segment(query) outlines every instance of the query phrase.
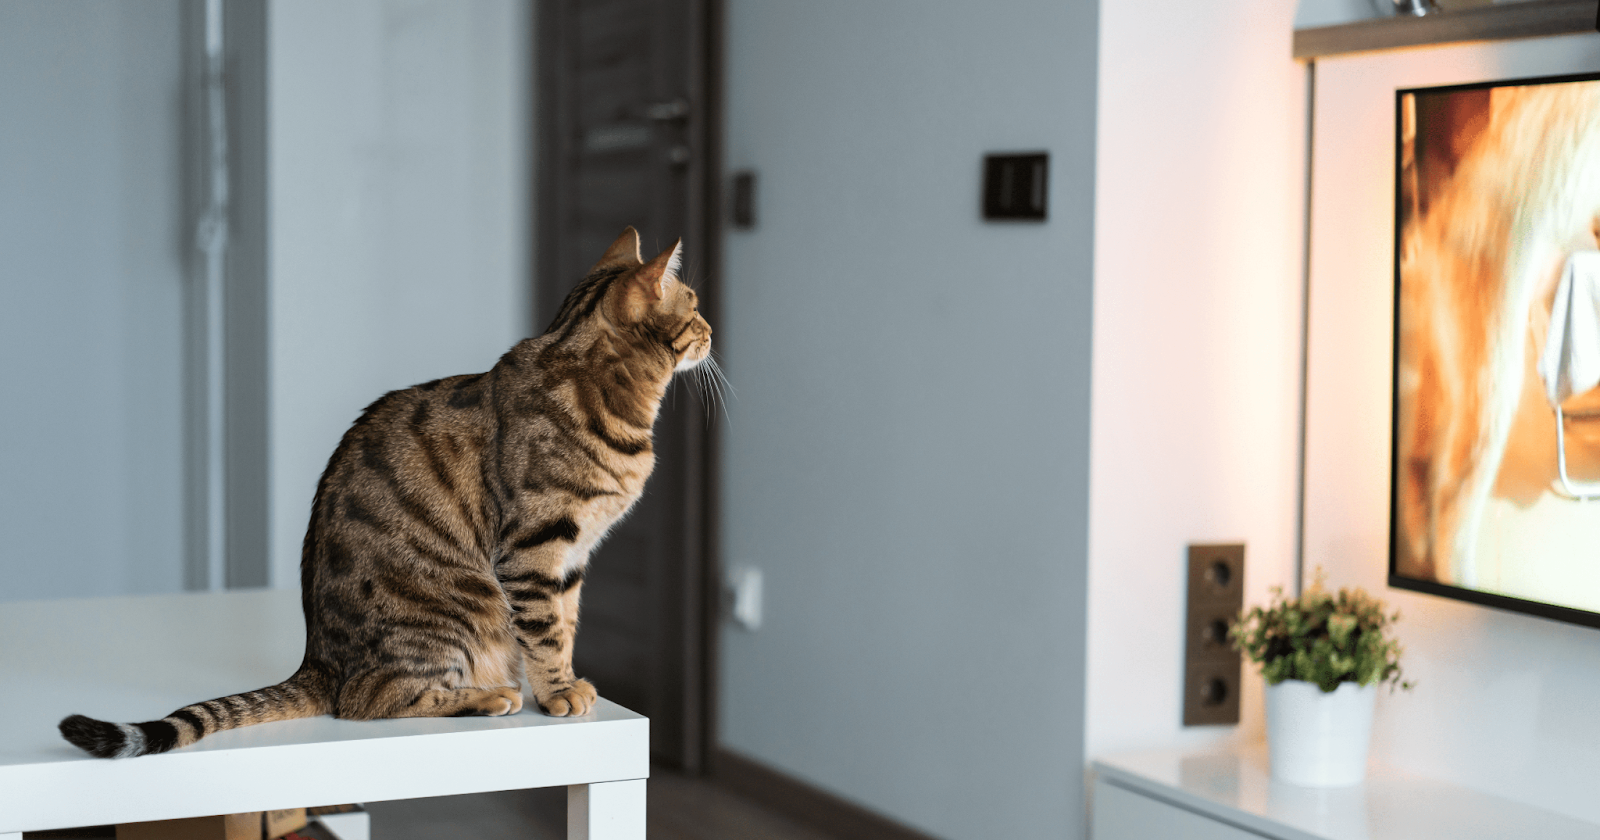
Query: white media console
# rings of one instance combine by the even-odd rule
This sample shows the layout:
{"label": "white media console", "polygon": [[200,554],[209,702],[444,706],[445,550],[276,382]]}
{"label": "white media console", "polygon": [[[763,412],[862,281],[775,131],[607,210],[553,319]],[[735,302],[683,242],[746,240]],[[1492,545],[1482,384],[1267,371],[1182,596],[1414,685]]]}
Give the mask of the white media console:
{"label": "white media console", "polygon": [[1093,762],[1092,840],[1394,840],[1600,840],[1600,826],[1476,791],[1383,768],[1373,768],[1366,782],[1355,787],[1321,789],[1303,788],[1271,780],[1264,744],[1255,747],[1217,752],[1151,752],[1109,756]]}

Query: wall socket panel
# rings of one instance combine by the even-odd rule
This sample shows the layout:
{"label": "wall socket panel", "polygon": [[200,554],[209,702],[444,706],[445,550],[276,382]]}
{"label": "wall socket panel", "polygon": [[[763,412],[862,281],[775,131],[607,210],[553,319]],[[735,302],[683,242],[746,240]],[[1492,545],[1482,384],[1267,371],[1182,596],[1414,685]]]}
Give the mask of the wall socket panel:
{"label": "wall socket panel", "polygon": [[1241,657],[1227,641],[1227,627],[1243,608],[1244,544],[1239,544],[1189,545],[1183,708],[1183,726],[1238,724],[1240,716]]}

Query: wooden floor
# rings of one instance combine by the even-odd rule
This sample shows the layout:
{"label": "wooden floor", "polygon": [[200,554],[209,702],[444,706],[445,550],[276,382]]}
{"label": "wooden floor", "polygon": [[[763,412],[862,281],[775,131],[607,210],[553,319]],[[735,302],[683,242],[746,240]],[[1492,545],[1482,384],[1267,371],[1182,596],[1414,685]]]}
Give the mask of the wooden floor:
{"label": "wooden floor", "polygon": [[[466,795],[368,804],[375,840],[565,840],[565,788]],[[832,837],[778,815],[707,780],[683,777],[665,769],[653,768],[648,787],[648,840],[833,840]]]}

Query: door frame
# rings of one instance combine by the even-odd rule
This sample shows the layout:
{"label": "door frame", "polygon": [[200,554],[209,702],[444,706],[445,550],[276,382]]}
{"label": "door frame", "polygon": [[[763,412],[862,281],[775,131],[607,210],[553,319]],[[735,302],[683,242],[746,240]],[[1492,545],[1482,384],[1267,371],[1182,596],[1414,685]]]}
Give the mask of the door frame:
{"label": "door frame", "polygon": [[[184,321],[185,527],[184,589],[210,591],[270,586],[269,530],[268,371],[268,22],[265,4],[251,0],[184,0],[182,7],[184,238],[180,245],[185,255]],[[226,230],[220,276],[208,276],[206,259],[196,243],[200,219],[209,207],[213,176],[226,178],[226,199],[222,206]],[[207,23],[210,15],[220,15],[221,89],[218,102],[208,99]],[[219,171],[212,171],[213,134],[220,126],[224,142]],[[213,105],[221,105],[220,124],[211,124]]]}

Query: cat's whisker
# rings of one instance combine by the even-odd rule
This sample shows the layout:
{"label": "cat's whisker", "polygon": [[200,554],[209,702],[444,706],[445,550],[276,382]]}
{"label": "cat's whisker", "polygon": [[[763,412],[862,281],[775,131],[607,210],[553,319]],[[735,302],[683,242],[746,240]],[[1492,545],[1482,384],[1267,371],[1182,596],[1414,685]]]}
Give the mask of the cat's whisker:
{"label": "cat's whisker", "polygon": [[702,403],[706,408],[708,423],[710,418],[715,413],[716,396],[708,384],[704,361],[693,369],[696,388],[700,395]]}
{"label": "cat's whisker", "polygon": [[726,376],[721,366],[717,361],[714,354],[710,354],[706,359],[710,374],[718,386],[720,392],[737,396],[736,391]]}
{"label": "cat's whisker", "polygon": [[714,397],[707,389],[705,366],[703,361],[690,370],[694,386],[701,402],[707,409],[708,419],[712,411],[712,407],[714,403]]}
{"label": "cat's whisker", "polygon": [[733,389],[725,374],[716,360],[714,354],[709,354],[697,368],[701,373],[701,379],[710,399],[708,406],[713,413],[720,406],[725,421],[731,422],[727,400],[727,396]]}
{"label": "cat's whisker", "polygon": [[727,382],[718,365],[713,364],[708,370],[708,379],[715,394],[718,403],[724,415],[725,422],[731,421],[727,398]]}

